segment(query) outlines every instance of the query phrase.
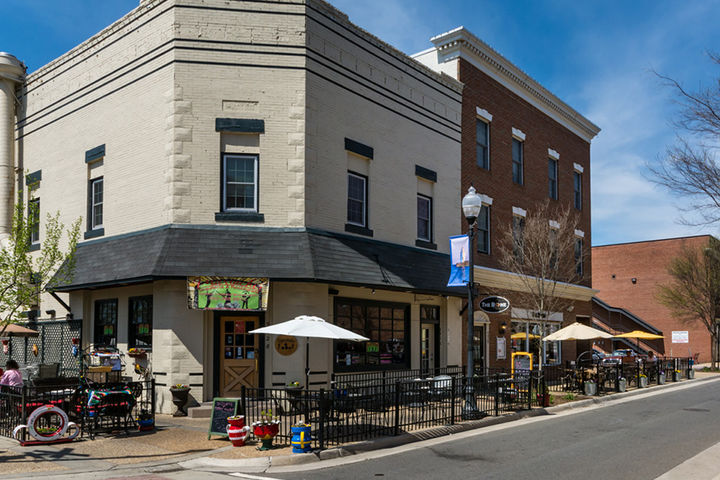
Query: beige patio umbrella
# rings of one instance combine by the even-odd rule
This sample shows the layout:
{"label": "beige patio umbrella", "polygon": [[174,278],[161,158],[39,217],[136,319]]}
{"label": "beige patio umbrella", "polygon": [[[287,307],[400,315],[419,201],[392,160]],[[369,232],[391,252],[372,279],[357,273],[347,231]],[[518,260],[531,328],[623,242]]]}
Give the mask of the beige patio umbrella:
{"label": "beige patio umbrella", "polygon": [[4,327],[0,325],[0,337],[35,337],[39,335],[39,332],[16,324],[9,324]]}
{"label": "beige patio umbrella", "polygon": [[576,322],[555,332],[543,338],[543,341],[581,340],[588,340],[602,338],[612,338],[613,335],[591,327]]}

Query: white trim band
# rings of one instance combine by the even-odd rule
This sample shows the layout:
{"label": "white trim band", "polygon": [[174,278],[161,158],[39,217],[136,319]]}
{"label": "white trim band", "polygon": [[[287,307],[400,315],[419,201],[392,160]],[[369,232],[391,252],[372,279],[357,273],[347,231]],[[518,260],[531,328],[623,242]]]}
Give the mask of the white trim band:
{"label": "white trim band", "polygon": [[576,229],[574,232],[575,236],[582,238],[584,238],[585,235],[583,231],[581,230]]}
{"label": "white trim band", "polygon": [[558,152],[552,149],[548,148],[548,155],[556,160],[559,160],[560,156]]}
{"label": "white trim band", "polygon": [[518,140],[525,141],[526,137],[526,134],[520,130],[514,127],[512,127],[512,136],[516,137]]}
{"label": "white trim band", "polygon": [[550,227],[554,229],[559,229],[560,227],[560,223],[554,220],[549,220],[548,222]]}
{"label": "white trim band", "polygon": [[493,202],[493,198],[488,196],[484,194],[480,194],[482,204],[484,205],[491,206]]}
{"label": "white trim band", "polygon": [[580,165],[577,163],[573,163],[573,167],[575,171],[582,174],[584,172],[584,168]]}

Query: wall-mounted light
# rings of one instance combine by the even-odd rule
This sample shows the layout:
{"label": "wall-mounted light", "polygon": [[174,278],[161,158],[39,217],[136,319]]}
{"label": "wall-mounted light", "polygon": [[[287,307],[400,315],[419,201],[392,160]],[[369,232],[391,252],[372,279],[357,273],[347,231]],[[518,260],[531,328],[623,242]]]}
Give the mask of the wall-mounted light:
{"label": "wall-mounted light", "polygon": [[504,320],[499,326],[499,331],[500,335],[504,335],[506,331],[507,327],[506,321],[505,323]]}
{"label": "wall-mounted light", "polygon": [[631,282],[634,284],[638,283],[637,282],[637,278],[633,277],[632,279],[631,277]]}

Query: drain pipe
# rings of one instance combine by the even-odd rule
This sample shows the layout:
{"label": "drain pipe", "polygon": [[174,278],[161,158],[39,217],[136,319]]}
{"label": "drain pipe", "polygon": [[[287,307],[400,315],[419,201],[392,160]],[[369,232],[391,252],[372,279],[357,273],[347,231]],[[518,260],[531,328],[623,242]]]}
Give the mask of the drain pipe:
{"label": "drain pipe", "polygon": [[15,94],[16,87],[23,84],[25,79],[26,68],[24,64],[11,54],[4,52],[0,52],[0,241],[9,237],[12,223],[14,196],[13,188],[15,175],[14,138],[17,98]]}

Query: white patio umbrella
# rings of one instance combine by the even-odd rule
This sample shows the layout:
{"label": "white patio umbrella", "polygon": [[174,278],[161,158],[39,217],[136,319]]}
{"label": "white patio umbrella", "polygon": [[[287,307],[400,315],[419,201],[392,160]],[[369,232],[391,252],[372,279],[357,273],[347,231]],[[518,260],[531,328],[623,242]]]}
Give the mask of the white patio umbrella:
{"label": "white patio umbrella", "polygon": [[591,327],[576,322],[568,326],[558,330],[542,339],[544,341],[580,340],[588,340],[602,338],[612,338],[613,335]]}
{"label": "white patio umbrella", "polygon": [[306,350],[305,354],[306,366],[305,372],[306,376],[305,386],[308,390],[309,372],[309,338],[321,338],[356,341],[356,342],[367,341],[370,339],[357,334],[351,331],[327,322],[319,317],[313,316],[301,315],[291,320],[253,330],[247,333],[260,334],[283,335],[306,337]]}

